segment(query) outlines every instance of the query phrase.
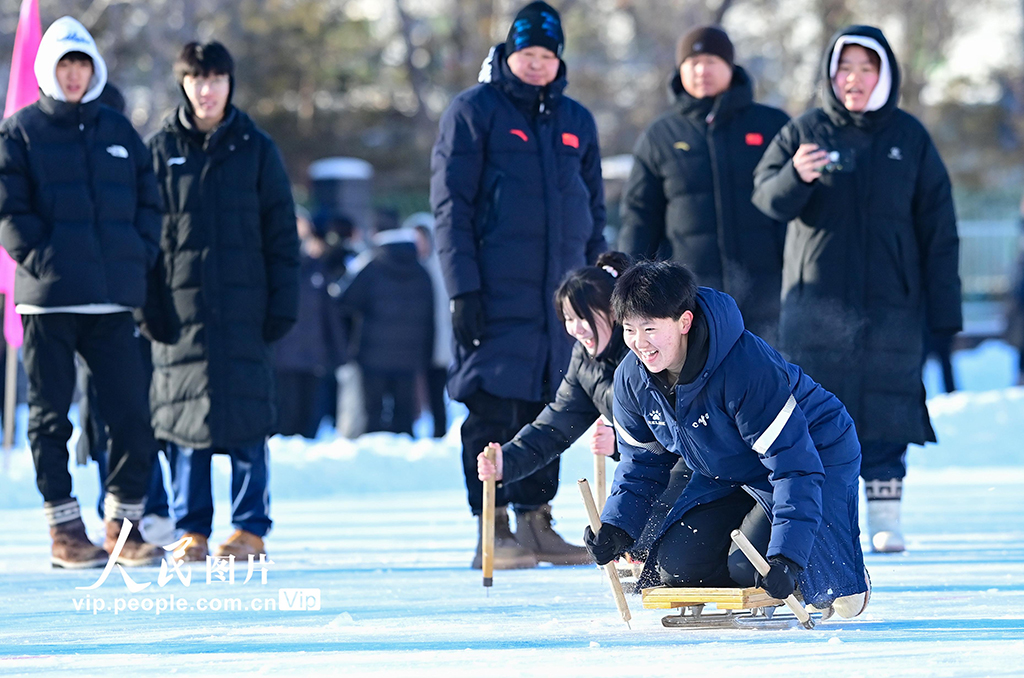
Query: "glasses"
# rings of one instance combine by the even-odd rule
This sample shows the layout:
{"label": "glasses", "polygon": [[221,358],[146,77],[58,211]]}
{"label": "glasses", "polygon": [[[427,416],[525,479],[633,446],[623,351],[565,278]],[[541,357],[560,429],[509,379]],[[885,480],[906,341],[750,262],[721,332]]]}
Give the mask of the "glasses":
{"label": "glasses", "polygon": [[224,74],[207,76],[186,76],[186,80],[191,82],[191,86],[196,89],[202,89],[207,86],[212,87],[224,87],[228,85],[230,81],[229,75]]}

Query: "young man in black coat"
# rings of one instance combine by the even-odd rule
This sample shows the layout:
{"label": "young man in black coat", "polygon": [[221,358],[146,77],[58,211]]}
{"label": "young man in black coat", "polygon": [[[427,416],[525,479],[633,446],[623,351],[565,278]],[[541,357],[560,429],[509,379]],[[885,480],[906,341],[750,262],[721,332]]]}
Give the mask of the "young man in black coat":
{"label": "young man in black coat", "polygon": [[753,102],[753,82],[743,68],[734,63],[734,48],[727,34],[716,26],[701,26],[690,31],[677,43],[676,68],[668,84],[674,107],[649,125],[634,147],[634,164],[621,201],[622,224],[618,248],[637,258],[667,258],[682,263],[696,274],[700,284],[726,292],[736,299],[749,329],[774,345],[777,332],[785,223],[762,214],[750,201],[753,185],[753,171],[768,144],[789,118],[783,111]]}
{"label": "young man in black coat", "polygon": [[[56,567],[79,568],[103,565],[116,545],[125,518],[134,524],[117,558],[120,564],[148,565],[160,560],[162,551],[144,543],[139,528],[156,448],[150,425],[144,368],[136,342],[131,311],[145,301],[146,275],[159,254],[159,199],[146,148],[126,118],[97,101],[106,81],[106,67],[89,32],[72,17],[62,17],[49,27],[42,39],[34,66],[41,93],[39,101],[15,113],[0,128],[0,242],[18,264],[14,297],[25,328],[23,354],[29,385],[28,437],[52,538],[52,564]],[[105,500],[106,538],[103,550],[92,544],[85,532],[77,500],[73,498],[67,446],[73,428],[67,417],[76,381],[75,352],[83,357],[94,377],[96,405],[110,428],[110,448]]]}
{"label": "young man in black coat", "polygon": [[167,441],[178,531],[192,539],[185,559],[205,561],[212,527],[211,458],[214,453],[229,454],[232,466],[232,522],[236,531],[216,549],[216,555],[245,558],[264,553],[263,538],[270,529],[266,437],[272,433],[277,415],[271,344],[288,332],[297,318],[299,254],[294,207],[288,177],[276,145],[246,114],[231,105],[234,64],[226,48],[218,42],[186,44],[173,67],[185,101],[148,142],[165,206],[160,274],[146,308],[144,329],[154,338],[152,406],[156,437]]}
{"label": "young man in black coat", "polygon": [[[431,200],[436,222],[439,253],[452,306],[455,358],[449,373],[449,396],[466,404],[470,412],[462,427],[463,463],[470,507],[475,515],[481,515],[482,485],[476,474],[476,457],[489,442],[507,440],[539,414],[560,382],[570,359],[572,341],[561,329],[562,322],[550,303],[556,288],[566,272],[595,261],[606,245],[602,234],[605,214],[597,132],[592,115],[580,104],[562,94],[567,82],[561,56],[564,40],[559,13],[544,2],[532,2],[517,14],[505,42],[492,48],[480,73],[480,84],[459,94],[443,115],[432,158]],[[521,514],[539,511],[554,497],[558,482],[558,460],[498,492],[496,568],[514,562],[531,562],[507,529],[505,507],[510,501]]]}

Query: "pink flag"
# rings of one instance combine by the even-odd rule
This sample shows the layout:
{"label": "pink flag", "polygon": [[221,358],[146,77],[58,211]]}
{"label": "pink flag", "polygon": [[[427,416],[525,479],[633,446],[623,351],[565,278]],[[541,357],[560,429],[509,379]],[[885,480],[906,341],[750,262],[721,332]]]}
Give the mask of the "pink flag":
{"label": "pink flag", "polygon": [[[38,86],[34,72],[34,63],[41,39],[41,28],[38,5],[38,0],[22,0],[11,65],[10,76],[4,113],[5,118],[22,108],[35,102],[38,98]],[[5,250],[0,249],[0,293],[5,294],[4,321],[4,335],[9,345],[16,348],[22,346],[23,332],[21,320],[14,310],[14,281],[16,264]]]}

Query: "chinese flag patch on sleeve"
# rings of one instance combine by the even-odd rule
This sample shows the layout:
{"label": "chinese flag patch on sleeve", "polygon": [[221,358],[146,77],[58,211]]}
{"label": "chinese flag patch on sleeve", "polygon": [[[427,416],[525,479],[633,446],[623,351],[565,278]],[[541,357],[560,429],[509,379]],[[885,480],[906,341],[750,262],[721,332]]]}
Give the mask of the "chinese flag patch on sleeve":
{"label": "chinese flag patch on sleeve", "polygon": [[562,141],[564,145],[579,149],[579,140],[577,136],[571,133],[562,133]]}
{"label": "chinese flag patch on sleeve", "polygon": [[755,132],[751,132],[746,134],[745,139],[746,144],[750,146],[759,146],[763,145],[764,141],[763,135],[759,133]]}

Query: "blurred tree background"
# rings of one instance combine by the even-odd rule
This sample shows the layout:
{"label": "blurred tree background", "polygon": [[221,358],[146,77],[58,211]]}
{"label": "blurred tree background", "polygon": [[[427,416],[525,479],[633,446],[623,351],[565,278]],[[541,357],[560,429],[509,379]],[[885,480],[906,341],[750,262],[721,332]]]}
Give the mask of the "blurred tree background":
{"label": "blurred tree background", "polygon": [[[453,95],[472,84],[490,45],[503,40],[512,14],[525,2],[505,0],[39,0],[43,28],[63,14],[77,17],[91,30],[108,62],[111,80],[125,92],[130,118],[144,136],[155,130],[180,99],[169,70],[179,48],[190,39],[223,41],[237,61],[235,101],[272,134],[282,148],[300,199],[305,198],[306,168],[316,158],[338,155],[363,158],[375,166],[375,200],[406,213],[427,207],[429,154],[439,116]],[[849,23],[876,24],[886,32],[904,68],[903,107],[921,118],[934,136],[953,175],[961,214],[967,218],[1006,218],[1015,212],[1022,188],[1024,0],[554,0],[566,26],[569,93],[591,109],[597,120],[605,157],[629,152],[640,129],[667,107],[666,83],[674,67],[674,43],[690,26],[717,21],[729,31],[737,47],[737,60],[756,77],[758,98],[797,114],[816,103],[820,55],[832,32]],[[0,0],[0,82],[6,84],[20,0]]]}

